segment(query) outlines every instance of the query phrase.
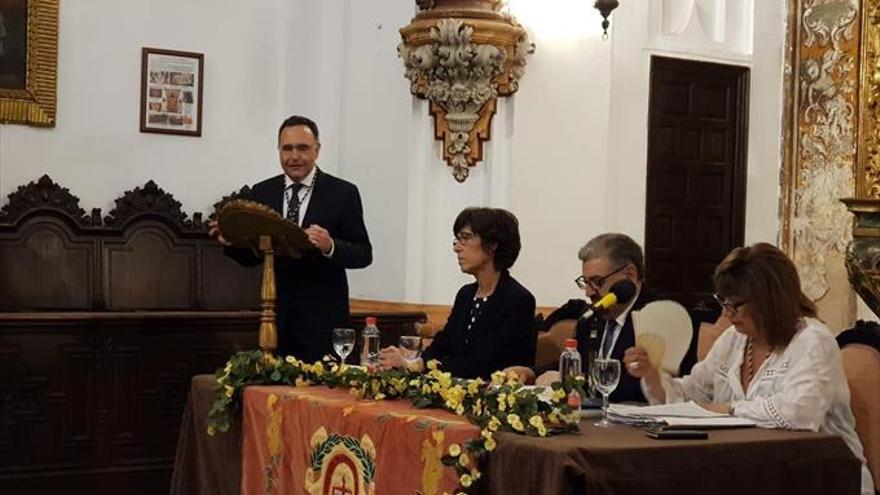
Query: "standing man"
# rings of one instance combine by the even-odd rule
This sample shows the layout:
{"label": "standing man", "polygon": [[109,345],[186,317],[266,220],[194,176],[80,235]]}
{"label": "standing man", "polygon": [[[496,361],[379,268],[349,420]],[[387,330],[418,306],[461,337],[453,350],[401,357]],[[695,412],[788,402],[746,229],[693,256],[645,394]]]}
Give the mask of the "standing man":
{"label": "standing man", "polygon": [[[281,256],[275,259],[275,270],[277,297],[278,355],[291,355],[311,363],[332,352],[332,328],[350,326],[348,282],[345,269],[366,268],[372,261],[372,249],[364,222],[361,198],[355,185],[320,170],[315,164],[321,149],[317,124],[305,117],[291,116],[281,124],[278,136],[279,160],[284,173],[254,185],[247,199],[265,204],[278,212],[286,219],[303,227],[310,241],[317,249],[306,253],[299,259]],[[263,261],[251,249],[230,247],[214,222],[209,233],[226,246],[225,253],[244,266],[255,266]]]}

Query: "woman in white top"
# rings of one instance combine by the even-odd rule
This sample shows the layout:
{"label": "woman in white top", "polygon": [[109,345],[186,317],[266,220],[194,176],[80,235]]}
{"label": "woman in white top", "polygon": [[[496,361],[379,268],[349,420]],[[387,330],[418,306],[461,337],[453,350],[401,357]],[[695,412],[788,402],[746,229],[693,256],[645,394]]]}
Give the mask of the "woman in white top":
{"label": "woman in white top", "polygon": [[760,243],[753,246],[734,249],[719,265],[714,276],[717,298],[732,325],[716,341],[705,359],[693,367],[690,375],[674,379],[658,371],[641,348],[635,347],[627,350],[624,359],[627,372],[640,379],[643,390],[651,404],[694,401],[707,409],[753,420],[759,427],[819,431],[840,436],[862,463],[862,493],[874,494],[870,473],[864,462],[862,446],[854,429],[855,422],[850,406],[850,395],[843,369],[840,351],[830,330],[816,318],[816,306],[802,293],[796,267],[784,253],[772,245]]}

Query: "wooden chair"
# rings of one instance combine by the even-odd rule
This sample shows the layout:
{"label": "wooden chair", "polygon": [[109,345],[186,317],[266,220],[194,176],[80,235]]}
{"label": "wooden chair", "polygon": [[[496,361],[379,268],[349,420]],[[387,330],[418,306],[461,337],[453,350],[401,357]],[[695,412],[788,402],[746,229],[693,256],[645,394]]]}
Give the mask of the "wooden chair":
{"label": "wooden chair", "polygon": [[717,338],[730,326],[730,321],[721,316],[715,323],[710,323],[704,322],[700,324],[698,333],[697,356],[697,361],[703,361]]}
{"label": "wooden chair", "polygon": [[863,447],[868,467],[874,480],[875,490],[880,491],[880,350],[869,344],[852,342],[854,343],[842,343],[841,351],[844,368],[851,394],[851,406],[856,422],[856,429]]}
{"label": "wooden chair", "polygon": [[574,337],[577,320],[573,319],[558,320],[545,332],[541,333],[538,337],[535,361],[536,368],[552,364],[558,362],[561,353],[564,347],[566,339]]}

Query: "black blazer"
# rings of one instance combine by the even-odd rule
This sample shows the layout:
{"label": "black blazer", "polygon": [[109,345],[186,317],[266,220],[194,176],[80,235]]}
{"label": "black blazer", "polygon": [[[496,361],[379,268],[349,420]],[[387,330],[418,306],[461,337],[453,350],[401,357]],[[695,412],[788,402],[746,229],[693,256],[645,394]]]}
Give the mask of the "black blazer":
{"label": "black blazer", "polygon": [[435,358],[442,363],[440,368],[456,377],[467,378],[481,377],[488,378],[492,372],[514,365],[531,366],[534,362],[538,335],[534,327],[535,299],[532,294],[505,271],[502,275],[494,292],[486,302],[481,315],[472,329],[469,343],[465,343],[467,328],[471,307],[477,288],[477,283],[465,285],[458,291],[452,311],[443,330],[436,335],[432,343],[423,353],[424,362]]}
{"label": "black blazer", "polygon": [[[372,249],[364,222],[361,199],[356,185],[316,169],[316,178],[302,224],[304,228],[316,223],[328,230],[334,241],[335,248],[332,257],[326,257],[317,250],[306,252],[300,260],[278,255],[275,260],[275,270],[277,297],[276,313],[279,331],[278,354],[295,356],[308,362],[319,360],[324,354],[333,354],[331,338],[333,327],[350,327],[349,298],[346,269],[367,267],[372,261]],[[249,199],[266,205],[281,213],[283,200],[284,176],[278,175],[253,186]],[[245,266],[253,266],[262,262],[262,258],[251,249],[226,248],[226,254]]]}

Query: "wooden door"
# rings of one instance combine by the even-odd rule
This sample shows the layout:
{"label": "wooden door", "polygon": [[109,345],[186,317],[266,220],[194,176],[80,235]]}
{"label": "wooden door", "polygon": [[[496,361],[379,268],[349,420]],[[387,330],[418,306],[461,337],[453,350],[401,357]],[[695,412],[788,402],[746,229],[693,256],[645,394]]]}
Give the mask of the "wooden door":
{"label": "wooden door", "polygon": [[716,266],[732,248],[742,245],[744,237],[749,68],[744,67],[653,56],[651,66],[648,143],[645,251],[648,282],[663,293],[692,307],[712,294],[712,275]]}

